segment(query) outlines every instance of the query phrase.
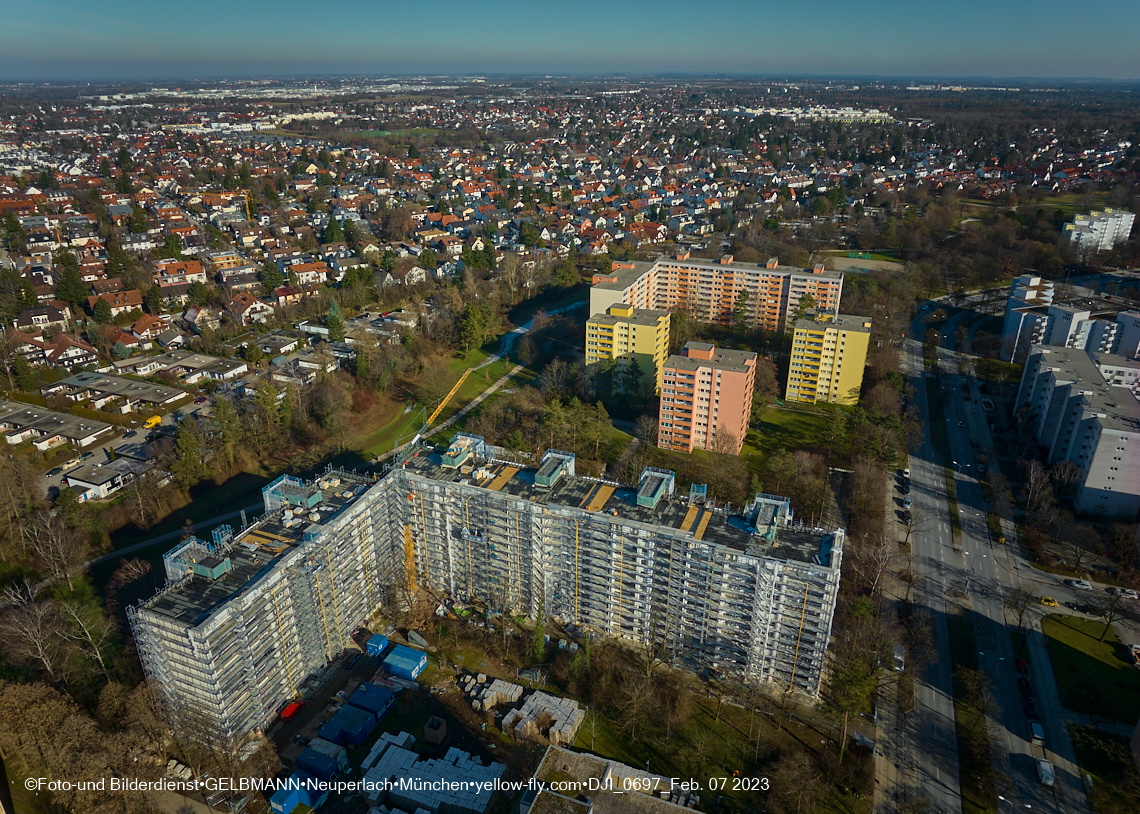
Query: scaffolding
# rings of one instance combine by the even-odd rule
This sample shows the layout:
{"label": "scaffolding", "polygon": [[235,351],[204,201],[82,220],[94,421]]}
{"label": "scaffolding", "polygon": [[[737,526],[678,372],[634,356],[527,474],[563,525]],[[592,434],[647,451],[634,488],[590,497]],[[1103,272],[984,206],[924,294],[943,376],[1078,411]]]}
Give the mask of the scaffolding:
{"label": "scaffolding", "polygon": [[[341,654],[355,626],[366,623],[398,586],[411,594],[423,586],[461,601],[482,600],[490,610],[535,615],[540,610],[566,625],[652,645],[678,666],[726,673],[817,697],[839,580],[844,532],[793,524],[788,499],[762,494],[734,514],[708,503],[699,489],[675,496],[673,472],[647,469],[635,486],[575,476],[573,455],[548,449],[537,469],[491,457],[479,437],[457,435],[448,454],[416,454],[378,479],[332,469],[311,484],[284,475],[264,489],[265,516],[251,527],[208,543],[186,540],[167,556],[169,583],[159,595],[128,611],[146,673],[178,708],[214,710],[216,728],[235,734],[265,727],[311,676]],[[192,566],[200,556],[229,557],[233,569]]]}

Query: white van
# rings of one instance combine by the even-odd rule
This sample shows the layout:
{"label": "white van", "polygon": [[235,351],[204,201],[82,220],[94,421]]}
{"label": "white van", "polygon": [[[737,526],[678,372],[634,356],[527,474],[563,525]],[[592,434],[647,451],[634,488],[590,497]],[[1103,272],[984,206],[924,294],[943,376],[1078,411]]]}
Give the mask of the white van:
{"label": "white van", "polygon": [[1044,741],[1045,737],[1042,725],[1039,722],[1033,721],[1029,723],[1030,741],[1032,745],[1040,746],[1044,747]]}
{"label": "white van", "polygon": [[894,667],[897,672],[901,672],[905,670],[905,649],[902,644],[896,644],[894,647]]}
{"label": "white van", "polygon": [[1053,765],[1048,761],[1040,758],[1037,762],[1037,772],[1040,783],[1051,788],[1055,782],[1055,771]]}

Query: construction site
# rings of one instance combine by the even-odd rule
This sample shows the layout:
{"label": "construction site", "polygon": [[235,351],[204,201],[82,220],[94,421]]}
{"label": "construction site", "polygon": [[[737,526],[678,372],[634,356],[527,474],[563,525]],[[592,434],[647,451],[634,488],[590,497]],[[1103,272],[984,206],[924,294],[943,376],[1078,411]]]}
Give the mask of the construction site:
{"label": "construction site", "polygon": [[844,532],[796,523],[788,499],[764,494],[739,507],[713,505],[699,484],[680,494],[672,472],[647,468],[636,485],[576,476],[574,455],[548,449],[536,468],[472,435],[458,433],[444,451],[421,445],[407,448],[381,477],[333,471],[313,483],[282,477],[264,489],[264,516],[239,532],[220,528],[209,543],[191,537],[166,555],[167,587],[129,613],[145,671],[177,710],[197,712],[212,727],[233,737],[265,728],[308,678],[342,653],[353,631],[389,602],[406,602],[423,589],[506,613],[552,619],[576,636],[617,637],[652,652],[655,659],[697,672],[706,672],[817,697],[838,588]]}

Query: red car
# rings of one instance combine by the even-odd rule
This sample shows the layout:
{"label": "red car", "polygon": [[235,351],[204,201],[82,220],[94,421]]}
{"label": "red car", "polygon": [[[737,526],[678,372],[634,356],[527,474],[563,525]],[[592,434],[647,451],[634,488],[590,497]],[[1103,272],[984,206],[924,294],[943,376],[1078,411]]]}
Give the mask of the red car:
{"label": "red car", "polygon": [[281,717],[283,721],[288,722],[292,720],[298,715],[305,705],[304,701],[295,701],[288,704],[281,712]]}
{"label": "red car", "polygon": [[1028,673],[1028,664],[1026,659],[1020,657],[1016,659],[1016,668],[1019,673]]}
{"label": "red car", "polygon": [[207,397],[203,396],[200,397],[196,399],[195,398],[194,404],[197,404],[196,405],[205,403],[207,401]]}

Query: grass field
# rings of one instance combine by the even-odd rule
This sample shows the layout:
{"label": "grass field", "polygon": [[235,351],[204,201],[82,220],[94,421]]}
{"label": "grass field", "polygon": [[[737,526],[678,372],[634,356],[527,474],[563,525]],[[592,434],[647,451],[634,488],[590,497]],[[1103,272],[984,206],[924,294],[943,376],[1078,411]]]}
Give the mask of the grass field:
{"label": "grass field", "polygon": [[1128,740],[1118,735],[1100,731],[1090,727],[1070,724],[1069,731],[1081,770],[1092,775],[1093,782],[1089,800],[1093,810],[1102,814],[1132,814],[1140,809],[1140,794],[1137,790],[1137,770],[1131,759]]}
{"label": "grass field", "polygon": [[740,454],[751,471],[759,474],[770,455],[781,448],[793,451],[799,449],[823,444],[834,407],[782,407],[777,405],[767,408],[762,414],[759,424],[751,427]]}
{"label": "grass field", "polygon": [[1082,619],[1063,614],[1051,614],[1043,620],[1042,627],[1049,640],[1050,658],[1063,705],[1068,709],[1132,725],[1140,716],[1140,671],[1132,666],[1127,650],[1111,628],[1100,642],[1104,624],[1100,621]]}

